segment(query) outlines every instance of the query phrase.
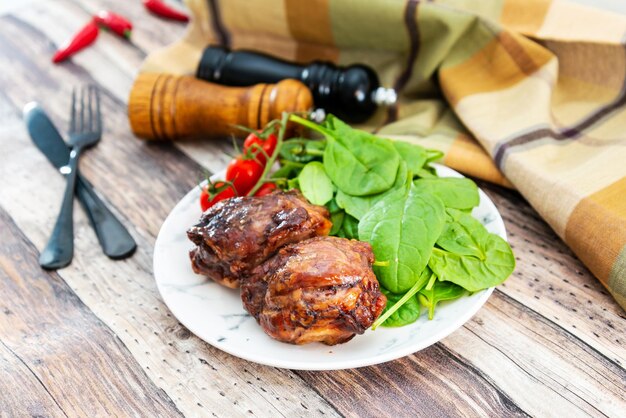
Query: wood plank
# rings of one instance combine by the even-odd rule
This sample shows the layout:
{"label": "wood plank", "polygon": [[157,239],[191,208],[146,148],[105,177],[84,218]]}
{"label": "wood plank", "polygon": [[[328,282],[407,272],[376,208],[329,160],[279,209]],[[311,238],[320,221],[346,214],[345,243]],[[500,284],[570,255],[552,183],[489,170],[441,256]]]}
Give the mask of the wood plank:
{"label": "wood plank", "polygon": [[65,416],[63,411],[55,401],[40,380],[26,364],[0,340],[0,382],[0,416],[15,416],[20,415],[61,417]]}
{"label": "wood plank", "polygon": [[[37,253],[5,211],[0,210],[0,227],[4,236],[0,243],[0,292],[3,296],[0,306],[0,345],[11,351],[42,385],[44,389],[64,414],[89,416],[105,414],[124,415],[142,414],[155,415],[180,415],[172,401],[148,379],[141,368],[120,341],[85,306],[57,274],[43,272],[37,262]],[[19,408],[19,403],[10,390],[0,392],[1,405],[14,405]],[[9,411],[9,415],[20,415],[28,412],[22,408]]]}
{"label": "wood plank", "polygon": [[591,346],[622,367],[626,366],[626,314],[599,282],[557,236],[526,201],[520,198],[519,193],[483,182],[478,183],[496,204],[503,216],[511,244],[516,255],[517,267],[512,277],[499,287],[502,292],[550,320]]}
{"label": "wood plank", "polygon": [[[195,183],[200,167],[170,144],[145,144],[134,139],[128,130],[125,105],[106,86],[102,99],[105,128],[104,138],[97,147],[87,152],[80,169],[118,213],[138,242],[138,251],[131,259],[115,262],[103,255],[81,209],[75,211],[76,255],[71,267],[59,271],[62,277],[81,299],[124,343],[152,380],[168,394],[185,415],[248,415],[250,411],[258,415],[337,416],[337,411],[294,373],[247,363],[211,347],[193,336],[173,318],[159,296],[152,275],[152,247],[161,223],[173,206]],[[31,144],[19,115],[22,103],[35,98],[41,101],[56,121],[66,123],[69,91],[64,93],[61,87],[94,80],[78,65],[69,71],[53,68],[33,55],[19,53],[19,48],[29,51],[47,43],[46,38],[17,19],[11,17],[0,22],[0,59],[12,59],[17,76],[10,78],[0,75],[0,108],[2,136],[12,138],[0,156],[0,177],[21,179],[0,189],[0,203],[14,218],[19,227],[38,248],[43,247],[55,216],[64,185],[63,180]],[[41,179],[47,180],[38,196],[39,205],[33,207],[31,196],[23,191],[41,188]],[[34,85],[27,77],[44,80],[49,77],[51,82]],[[9,39],[20,35],[20,47]]]}
{"label": "wood plank", "polygon": [[497,385],[514,399],[517,404],[533,416],[551,416],[557,411],[560,416],[578,416],[582,415],[601,416],[619,416],[626,408],[626,371],[619,365],[554,323],[497,290],[482,310],[459,331],[442,341],[448,348],[457,353],[493,378]]}
{"label": "wood plank", "polygon": [[[528,414],[532,416],[618,416],[626,409],[626,370],[550,321],[523,306],[501,292],[496,292],[474,318],[463,327],[436,345],[403,359],[377,366],[346,371],[341,373],[327,372],[320,373],[299,372],[300,376],[314,386],[346,416],[465,416],[469,415],[490,416],[512,416]],[[358,397],[359,403],[353,402],[354,394]]]}
{"label": "wood plank", "polygon": [[316,387],[326,397],[334,403],[342,414],[351,417],[411,416],[446,417],[479,416],[501,416],[514,417],[527,415],[507,394],[503,392],[487,377],[483,375],[462,359],[456,357],[441,344],[437,344],[408,357],[376,366],[349,370],[341,373],[329,372],[298,372],[304,379]]}

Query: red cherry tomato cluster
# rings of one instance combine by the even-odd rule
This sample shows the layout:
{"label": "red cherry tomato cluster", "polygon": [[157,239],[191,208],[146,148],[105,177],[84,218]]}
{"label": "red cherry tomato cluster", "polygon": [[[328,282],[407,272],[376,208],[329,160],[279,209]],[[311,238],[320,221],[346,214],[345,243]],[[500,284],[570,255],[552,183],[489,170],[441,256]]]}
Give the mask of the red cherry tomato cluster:
{"label": "red cherry tomato cluster", "polygon": [[243,155],[237,157],[228,164],[226,171],[226,180],[232,182],[234,185],[236,190],[243,195],[247,194],[256,184],[263,172],[264,167],[258,160],[247,158]]}
{"label": "red cherry tomato cluster", "polygon": [[[261,180],[267,160],[272,156],[276,149],[278,139],[274,133],[250,133],[243,143],[243,153],[229,163],[226,170],[225,182],[210,184],[204,187],[200,196],[200,204],[203,212],[220,201],[232,197],[247,195],[257,184]],[[263,196],[269,194],[278,188],[274,183],[263,183],[255,193],[254,196]]]}
{"label": "red cherry tomato cluster", "polygon": [[[256,158],[264,164],[265,164],[267,158],[273,154],[277,144],[277,139],[276,135],[272,133],[268,134],[266,138],[263,138],[253,133],[250,133],[243,143],[244,151],[249,150],[255,154]],[[262,148],[263,152],[260,151]]]}

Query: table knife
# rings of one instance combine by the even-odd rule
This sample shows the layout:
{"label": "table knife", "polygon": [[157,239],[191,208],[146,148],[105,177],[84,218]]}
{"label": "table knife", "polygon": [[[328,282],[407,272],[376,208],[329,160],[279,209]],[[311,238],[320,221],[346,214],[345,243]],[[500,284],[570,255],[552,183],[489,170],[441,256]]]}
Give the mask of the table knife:
{"label": "table knife", "polygon": [[[90,222],[96,234],[104,253],[112,259],[121,259],[132,255],[136,248],[136,243],[128,231],[107,207],[94,191],[93,187],[79,172],[77,176],[76,194],[87,214]],[[70,150],[58,131],[43,109],[36,102],[30,102],[23,108],[24,118],[29,133],[34,143],[57,169],[61,170],[68,163],[70,156]]]}

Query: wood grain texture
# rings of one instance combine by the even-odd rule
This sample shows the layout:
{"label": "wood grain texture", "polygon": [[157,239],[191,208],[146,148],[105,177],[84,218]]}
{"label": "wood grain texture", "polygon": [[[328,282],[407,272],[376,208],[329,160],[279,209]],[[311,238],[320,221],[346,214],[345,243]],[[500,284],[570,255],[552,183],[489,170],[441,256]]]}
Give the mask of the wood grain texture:
{"label": "wood grain texture", "polygon": [[[136,140],[129,131],[124,101],[103,84],[102,107],[104,118],[104,138],[98,145],[85,154],[81,170],[131,230],[139,245],[137,253],[130,259],[118,262],[107,259],[101,252],[83,213],[78,208],[75,213],[76,254],[72,266],[59,272],[71,288],[124,343],[152,381],[166,392],[184,414],[191,416],[240,416],[252,414],[264,416],[337,416],[335,410],[292,372],[248,364],[215,349],[194,337],[175,320],[161,301],[152,276],[152,247],[162,221],[173,206],[196,182],[201,168],[170,144],[149,145]],[[21,104],[33,99],[39,100],[61,128],[66,125],[69,102],[60,85],[70,86],[95,80],[79,67],[61,71],[24,53],[2,32],[0,41],[12,46],[10,54],[17,74],[12,82],[0,77],[3,93],[0,97],[3,135],[12,138],[0,157],[0,177],[21,179],[0,191],[0,206],[9,210],[21,229],[39,249],[45,243],[63,187],[63,180],[30,143],[20,116]],[[45,45],[43,35],[19,18],[0,18],[7,32],[26,39],[26,50]],[[39,195],[41,206],[34,212],[29,196],[22,191],[41,187],[41,178],[46,178],[46,186]],[[49,71],[55,72],[55,83],[34,85],[27,78],[46,79]],[[8,50],[0,48],[0,60],[5,59]],[[291,390],[282,389],[287,383]]]}
{"label": "wood grain texture", "polygon": [[522,304],[528,309],[536,312],[553,322],[577,338],[585,342],[622,367],[626,366],[626,314],[605,289],[572,252],[554,233],[527,202],[520,197],[519,193],[483,182],[478,182],[480,187],[487,193],[499,209],[505,222],[510,243],[516,255],[517,267],[512,277],[499,287],[499,290]]}
{"label": "wood grain texture", "polygon": [[22,359],[1,342],[0,345],[0,387],[0,393],[5,394],[2,398],[2,405],[0,408],[0,416],[5,416],[21,414],[31,416],[66,416],[63,411],[53,398],[39,379]]}
{"label": "wood grain texture", "polygon": [[[2,408],[9,416],[25,415],[30,410],[42,407],[51,399],[63,415],[88,416],[107,414],[127,415],[140,414],[177,416],[179,412],[167,395],[154,386],[122,343],[91,313],[58,275],[42,271],[37,262],[37,253],[5,212],[0,209],[0,228],[3,232],[3,238],[0,242],[0,293],[2,297],[0,304],[0,345],[5,356],[7,352],[18,360],[36,382],[30,381],[35,387],[33,393],[46,392],[40,404],[34,400],[23,406],[20,385],[2,392]],[[13,384],[24,380],[25,371],[21,370]]]}
{"label": "wood grain texture", "polygon": [[331,372],[297,372],[336,405],[342,414],[353,417],[410,416],[449,417],[474,416],[500,416],[515,417],[528,415],[506,394],[502,391],[487,377],[478,372],[471,364],[447,349],[440,343],[408,357],[376,366],[349,370],[338,374]]}
{"label": "wood grain texture", "polygon": [[[71,86],[87,82],[97,83],[103,89],[104,138],[97,147],[86,152],[80,168],[130,229],[140,247],[130,260],[115,262],[103,256],[81,210],[76,211],[76,257],[72,265],[54,277],[67,283],[67,292],[53,295],[62,300],[73,297],[70,288],[103,324],[104,331],[115,334],[154,385],[143,390],[145,397],[168,396],[183,414],[191,416],[322,416],[610,416],[621,417],[626,406],[624,363],[626,359],[624,313],[559,239],[517,193],[480,182],[502,214],[519,264],[513,276],[498,289],[472,320],[438,344],[406,358],[378,366],[339,372],[293,372],[256,365],[233,357],[203,343],[177,322],[161,301],[152,277],[152,248],[161,223],[177,201],[196,184],[204,168],[213,173],[224,168],[232,151],[229,139],[168,144],[146,144],[132,138],[125,111],[128,92],[144,54],[179,38],[183,29],[179,24],[168,24],[145,14],[140,2],[74,0],[34,1],[28,7],[16,8],[0,19],[0,62],[10,63],[10,71],[0,71],[0,179],[0,207],[8,214],[24,236],[38,248],[43,247],[52,225],[64,185],[63,180],[31,144],[21,121],[21,106],[29,100],[39,100],[62,130],[67,124]],[[95,45],[60,67],[48,63],[55,46],[87,19],[89,13],[101,8],[112,9],[130,17],[136,25],[132,45],[104,33]],[[0,406],[11,402],[12,408],[54,416],[62,413],[52,397],[12,351],[29,350],[38,354],[37,347],[25,347],[13,336],[9,347],[0,345],[0,372],[8,371],[11,381],[30,389],[18,396],[7,395],[3,389],[9,385],[0,378]],[[0,286],[15,286],[23,277],[0,277]],[[0,341],[10,324],[0,310]],[[42,302],[23,293],[22,304],[33,307]],[[36,190],[37,206],[33,207],[33,194],[23,192]],[[51,338],[47,328],[40,338]],[[33,252],[29,261],[37,262]]]}
{"label": "wood grain texture", "polygon": [[[435,346],[403,359],[379,366],[352,370],[338,376],[333,373],[298,372],[302,377],[314,386],[346,416],[403,416],[403,410],[409,415],[440,416],[463,416],[477,414],[483,416],[504,416],[529,414],[533,416],[619,416],[626,408],[626,400],[623,390],[626,385],[626,371],[621,367],[549,320],[527,309],[501,292],[497,290],[482,310],[463,327]],[[349,393],[366,393],[356,405],[350,399]],[[394,389],[393,402],[388,402],[389,387]]]}

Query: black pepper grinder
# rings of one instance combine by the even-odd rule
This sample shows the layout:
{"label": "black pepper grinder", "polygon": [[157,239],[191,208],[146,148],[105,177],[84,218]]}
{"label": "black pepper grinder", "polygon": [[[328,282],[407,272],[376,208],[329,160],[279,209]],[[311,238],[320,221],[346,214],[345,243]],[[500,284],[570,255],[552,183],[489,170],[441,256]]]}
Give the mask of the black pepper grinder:
{"label": "black pepper grinder", "polygon": [[392,89],[381,87],[376,73],[369,67],[359,64],[342,67],[337,66],[329,62],[315,61],[304,66],[261,53],[243,50],[233,51],[221,46],[209,46],[203,52],[196,74],[198,78],[208,81],[233,86],[247,86],[259,83],[276,83],[281,80],[289,78],[301,81],[311,90],[315,106],[335,115],[348,122],[358,123],[367,120],[375,111],[378,105],[390,105],[396,102],[396,92]]}

